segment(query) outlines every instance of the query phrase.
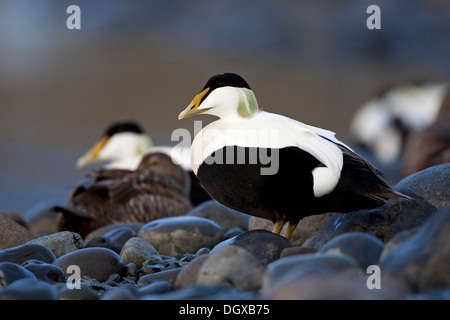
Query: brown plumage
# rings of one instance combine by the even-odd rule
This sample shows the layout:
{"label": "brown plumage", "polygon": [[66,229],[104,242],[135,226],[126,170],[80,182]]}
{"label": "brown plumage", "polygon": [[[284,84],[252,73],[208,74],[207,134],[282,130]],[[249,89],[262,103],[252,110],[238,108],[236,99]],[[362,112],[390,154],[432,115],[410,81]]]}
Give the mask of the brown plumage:
{"label": "brown plumage", "polygon": [[179,166],[173,163],[168,155],[161,153],[152,153],[144,156],[138,168],[134,171],[119,169],[102,169],[90,172],[74,191],[64,206],[54,208],[61,213],[58,222],[60,230],[69,230],[77,232],[83,236],[92,230],[109,224],[121,222],[147,222],[164,217],[184,215],[192,208],[189,198],[189,190],[190,182],[186,172]]}

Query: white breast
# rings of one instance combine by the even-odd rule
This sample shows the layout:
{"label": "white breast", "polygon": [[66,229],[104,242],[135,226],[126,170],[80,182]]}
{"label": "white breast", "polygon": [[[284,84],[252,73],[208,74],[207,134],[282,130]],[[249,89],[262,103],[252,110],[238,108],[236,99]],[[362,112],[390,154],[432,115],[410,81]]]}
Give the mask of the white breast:
{"label": "white breast", "polygon": [[343,163],[342,153],[335,143],[344,144],[336,139],[333,132],[310,126],[283,116],[262,111],[249,118],[228,120],[220,119],[211,123],[200,131],[195,138],[191,147],[191,157],[192,169],[196,174],[201,163],[215,151],[227,146],[255,147],[268,148],[281,148],[291,146],[297,146],[315,157],[326,166],[313,169],[314,187],[314,193],[317,198],[332,191],[338,183]]}

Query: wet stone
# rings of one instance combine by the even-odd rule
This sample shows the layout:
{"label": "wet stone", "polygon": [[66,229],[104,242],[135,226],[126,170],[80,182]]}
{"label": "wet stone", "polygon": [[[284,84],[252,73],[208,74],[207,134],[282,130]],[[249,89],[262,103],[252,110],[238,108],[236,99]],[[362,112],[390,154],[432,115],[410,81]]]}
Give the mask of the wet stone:
{"label": "wet stone", "polygon": [[62,269],[52,264],[46,263],[39,260],[32,259],[25,262],[20,266],[30,271],[35,275],[38,280],[40,280],[51,283],[58,282],[65,282],[64,273]]}
{"label": "wet stone", "polygon": [[185,215],[191,216],[195,216],[209,219],[213,221],[219,225],[225,233],[232,228],[239,228],[240,230],[247,231],[248,227],[248,223],[250,216],[248,215],[232,209],[225,206],[215,200],[209,200],[202,203],[194,208],[189,212]]}
{"label": "wet stone", "polygon": [[265,264],[269,263],[279,258],[282,251],[283,250],[291,246],[288,240],[281,236],[265,230],[252,230],[221,242],[212,249],[212,253],[221,246],[230,245],[242,247],[250,252]]}
{"label": "wet stone", "polygon": [[333,214],[323,227],[304,242],[303,246],[319,248],[336,236],[348,232],[357,231],[367,233],[376,237],[385,243],[390,240],[393,236],[399,232],[420,226],[427,218],[437,211],[436,207],[418,195],[408,190],[402,191],[412,198],[404,201],[389,200],[381,207],[370,210],[360,210],[344,214],[340,213]]}
{"label": "wet stone", "polygon": [[406,177],[399,182],[397,184],[394,188],[397,190],[406,189],[411,190],[420,195],[439,209],[440,209],[450,203],[450,163],[445,163],[428,168]]}
{"label": "wet stone", "polygon": [[100,296],[95,289],[94,289],[89,285],[85,283],[80,283],[80,289],[69,289],[65,283],[57,287],[57,292],[58,300],[96,300],[100,298]]}
{"label": "wet stone", "polygon": [[108,248],[116,252],[116,253],[120,253],[125,243],[131,238],[137,236],[137,232],[129,227],[121,227],[110,230],[103,235],[91,239],[84,247],[95,247],[95,246]]}
{"label": "wet stone", "polygon": [[326,252],[349,255],[357,261],[362,270],[366,270],[369,265],[377,264],[384,246],[383,242],[374,236],[360,232],[349,232],[340,235],[334,238],[324,245],[318,252]]}
{"label": "wet stone", "polygon": [[125,264],[134,263],[138,269],[142,267],[143,262],[154,257],[159,258],[159,255],[155,248],[149,243],[143,239],[138,237],[132,237],[124,244],[120,253],[120,257],[121,257]]}
{"label": "wet stone", "polygon": [[200,268],[197,278],[197,284],[219,285],[236,287],[245,290],[258,290],[261,285],[261,280],[265,272],[265,267],[261,260],[245,249],[238,246],[231,245],[220,247],[209,255]]}
{"label": "wet stone", "polygon": [[48,235],[37,238],[30,241],[28,243],[40,244],[50,249],[54,253],[57,258],[67,253],[83,248],[83,241],[80,235],[76,233],[68,231],[63,231]]}
{"label": "wet stone", "polygon": [[90,277],[102,282],[107,280],[111,274],[117,273],[118,274],[123,274],[125,270],[125,266],[122,260],[118,254],[111,250],[104,248],[94,247],[96,248],[86,248],[71,252],[55,260],[53,264],[61,268],[66,274],[66,276],[71,276],[67,272],[68,266],[75,265],[80,267],[81,277]]}
{"label": "wet stone", "polygon": [[39,260],[48,263],[52,263],[56,258],[53,252],[48,248],[42,245],[38,244],[30,244],[24,244],[19,246],[6,249],[0,251],[0,262],[11,262],[21,264],[28,260],[33,259]]}
{"label": "wet stone", "polygon": [[263,280],[263,290],[266,296],[281,287],[298,279],[316,277],[324,278],[330,280],[340,277],[348,276],[351,278],[357,278],[362,277],[363,273],[356,261],[352,257],[343,254],[325,253],[311,253],[307,254],[295,255],[281,258],[267,265],[266,274]]}
{"label": "wet stone", "polygon": [[428,219],[414,234],[410,236],[384,256],[380,262],[380,267],[383,271],[381,280],[388,282],[395,282],[400,284],[410,291],[415,292],[427,290],[440,289],[450,286],[450,275],[449,271],[450,251],[450,205],[447,205]]}
{"label": "wet stone", "polygon": [[0,250],[21,245],[37,237],[28,229],[11,219],[5,215],[0,215]]}
{"label": "wet stone", "polygon": [[12,283],[20,279],[27,278],[36,280],[36,276],[30,271],[22,267],[17,264],[9,262],[2,262],[0,265],[0,289],[8,286]]}
{"label": "wet stone", "polygon": [[152,245],[160,254],[164,255],[175,256],[184,253],[194,253],[201,248],[206,247],[210,248],[222,240],[223,234],[222,230],[219,225],[209,219],[191,216],[182,216],[178,217],[172,217],[155,220],[143,226],[137,235],[142,238]]}
{"label": "wet stone", "polygon": [[27,278],[23,278],[14,282],[2,290],[0,292],[0,300],[57,300],[57,291],[53,286],[46,282],[34,279]]}

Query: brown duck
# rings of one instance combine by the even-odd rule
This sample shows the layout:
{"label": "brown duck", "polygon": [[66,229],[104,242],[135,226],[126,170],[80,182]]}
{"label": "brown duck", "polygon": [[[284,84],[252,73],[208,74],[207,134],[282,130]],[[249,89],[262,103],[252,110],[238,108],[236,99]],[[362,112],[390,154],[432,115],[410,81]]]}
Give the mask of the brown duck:
{"label": "brown duck", "polygon": [[101,169],[90,172],[82,182],[77,186],[64,206],[57,206],[53,208],[59,212],[58,219],[58,230],[70,230],[78,233],[83,237],[95,229],[110,224],[122,222],[148,222],[160,218],[183,215],[193,207],[189,199],[189,189],[190,183],[189,178],[185,170],[173,162],[168,155],[161,153],[151,153],[144,156],[136,170],[114,169]]}

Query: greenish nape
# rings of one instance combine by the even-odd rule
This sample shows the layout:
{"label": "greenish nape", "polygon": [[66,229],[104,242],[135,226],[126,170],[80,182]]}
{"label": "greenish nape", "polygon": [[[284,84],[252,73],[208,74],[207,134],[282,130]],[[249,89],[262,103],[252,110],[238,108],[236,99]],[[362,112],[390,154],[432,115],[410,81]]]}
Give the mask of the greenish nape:
{"label": "greenish nape", "polygon": [[240,91],[240,96],[238,108],[238,112],[239,116],[244,117],[244,118],[249,117],[255,113],[259,110],[258,104],[255,96],[253,92],[250,90],[246,88],[242,88]]}

